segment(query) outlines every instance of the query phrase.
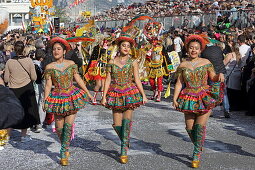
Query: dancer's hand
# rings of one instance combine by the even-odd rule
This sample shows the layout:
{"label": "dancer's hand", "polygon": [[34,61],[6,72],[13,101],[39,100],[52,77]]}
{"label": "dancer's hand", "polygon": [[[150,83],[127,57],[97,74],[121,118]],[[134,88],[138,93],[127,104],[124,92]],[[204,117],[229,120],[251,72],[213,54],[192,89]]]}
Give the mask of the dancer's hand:
{"label": "dancer's hand", "polygon": [[92,102],[94,98],[93,97],[89,92],[88,95],[88,96],[91,102]]}
{"label": "dancer's hand", "polygon": [[147,97],[145,96],[143,96],[143,105],[147,103],[148,101]]}
{"label": "dancer's hand", "polygon": [[224,74],[220,73],[219,74],[219,79],[217,79],[221,82],[224,82],[225,81]]}
{"label": "dancer's hand", "polygon": [[42,109],[45,113],[45,100],[42,104]]}
{"label": "dancer's hand", "polygon": [[101,101],[101,103],[104,107],[106,104],[106,98],[104,96]]}
{"label": "dancer's hand", "polygon": [[176,109],[179,105],[177,101],[175,100],[174,99],[173,104],[174,109]]}

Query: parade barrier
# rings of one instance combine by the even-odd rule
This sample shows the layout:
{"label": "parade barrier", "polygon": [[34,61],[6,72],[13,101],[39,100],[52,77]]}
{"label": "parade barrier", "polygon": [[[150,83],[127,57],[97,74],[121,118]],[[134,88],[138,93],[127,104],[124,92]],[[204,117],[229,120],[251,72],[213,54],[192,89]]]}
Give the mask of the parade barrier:
{"label": "parade barrier", "polygon": [[[188,28],[192,28],[199,25],[199,24],[203,22],[206,26],[210,25],[216,25],[216,23],[218,16],[224,16],[222,15],[228,16],[231,21],[236,27],[243,28],[248,27],[253,25],[251,24],[255,24],[254,18],[255,10],[248,10],[242,9],[244,10],[239,10],[235,11],[231,10],[221,10],[213,11],[209,13],[196,13],[184,15],[177,15],[162,17],[152,17],[157,21],[163,23],[165,29],[169,29],[171,27],[179,28],[183,26],[187,27]],[[107,21],[95,21],[97,26],[99,27],[110,28],[122,27],[126,25],[129,21],[127,20],[109,20]],[[79,23],[70,23],[65,25],[68,27],[72,27],[75,25],[83,25],[87,23],[88,22],[81,22]],[[146,21],[139,21],[135,24],[138,28],[142,29]]]}

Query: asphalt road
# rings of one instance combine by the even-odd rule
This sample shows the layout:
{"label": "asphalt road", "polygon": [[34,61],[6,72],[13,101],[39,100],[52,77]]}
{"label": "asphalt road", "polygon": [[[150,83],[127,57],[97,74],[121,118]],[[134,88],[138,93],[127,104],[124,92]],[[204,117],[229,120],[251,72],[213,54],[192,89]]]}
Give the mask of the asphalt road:
{"label": "asphalt road", "polygon": [[[75,130],[75,139],[71,142],[70,153],[71,151],[70,166],[62,168],[59,164],[59,153],[60,145],[58,142],[56,134],[52,133],[51,128],[48,128],[39,133],[28,132],[34,140],[26,143],[20,143],[20,132],[14,131],[12,139],[8,145],[0,153],[0,169],[10,170],[51,169],[91,169],[108,170],[112,169],[141,170],[145,169],[156,170],[180,170],[191,169],[190,164],[192,157],[192,145],[185,130],[183,114],[172,109],[170,98],[159,103],[151,101],[145,105],[135,110],[134,117],[133,130],[131,133],[131,147],[129,153],[129,163],[124,165],[118,162],[118,155],[120,151],[120,141],[111,126],[112,122],[112,118],[111,111],[101,106],[95,106],[89,105],[84,109],[78,112]],[[244,112],[233,112],[230,119],[223,118],[223,114],[218,106],[214,111],[214,117],[210,117],[207,128],[207,134],[204,151],[202,158],[201,169],[223,170],[255,170],[255,117],[244,116]],[[149,97],[151,92],[147,92]]]}

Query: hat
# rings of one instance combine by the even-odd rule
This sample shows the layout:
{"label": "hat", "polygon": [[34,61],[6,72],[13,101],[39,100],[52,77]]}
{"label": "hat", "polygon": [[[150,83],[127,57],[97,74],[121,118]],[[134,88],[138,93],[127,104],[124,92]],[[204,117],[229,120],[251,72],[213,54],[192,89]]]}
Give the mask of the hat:
{"label": "hat", "polygon": [[135,40],[133,38],[132,39],[130,35],[125,32],[121,32],[120,37],[116,39],[117,44],[118,44],[122,41],[128,41],[133,47],[135,44]]}
{"label": "hat", "polygon": [[64,45],[66,47],[66,51],[69,51],[71,48],[69,44],[66,40],[59,37],[56,37],[52,39],[51,38],[50,43],[52,47],[55,43],[60,43]]}
{"label": "hat", "polygon": [[204,50],[206,46],[206,42],[202,36],[198,35],[197,35],[193,34],[195,35],[190,35],[190,36],[186,38],[185,42],[185,46],[187,50],[189,48],[187,47],[190,41],[195,40],[199,41],[201,44],[201,50],[203,51]]}

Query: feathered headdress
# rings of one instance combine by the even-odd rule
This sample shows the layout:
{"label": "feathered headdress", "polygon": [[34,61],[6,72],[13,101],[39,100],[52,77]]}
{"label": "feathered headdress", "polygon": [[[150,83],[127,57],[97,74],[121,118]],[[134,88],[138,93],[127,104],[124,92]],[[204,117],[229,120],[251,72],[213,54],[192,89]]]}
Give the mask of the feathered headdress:
{"label": "feathered headdress", "polygon": [[122,40],[128,41],[129,42],[133,45],[135,45],[135,41],[134,39],[138,36],[140,32],[139,28],[137,28],[134,24],[137,22],[135,21],[141,20],[145,20],[147,19],[155,21],[154,20],[154,19],[148,16],[143,15],[139,15],[139,16],[134,17],[126,26],[122,28],[122,31],[120,37],[116,39],[116,41],[117,43],[121,41]]}
{"label": "feathered headdress", "polygon": [[144,35],[149,39],[151,39],[155,37],[159,37],[158,36],[162,28],[162,24],[158,22],[148,22],[144,27]]}
{"label": "feathered headdress", "polygon": [[133,24],[134,25],[136,21],[141,20],[146,20],[147,19],[155,21],[154,20],[154,19],[148,16],[144,15],[140,15],[135,17],[121,30],[124,32],[125,32],[129,29],[132,28]]}

